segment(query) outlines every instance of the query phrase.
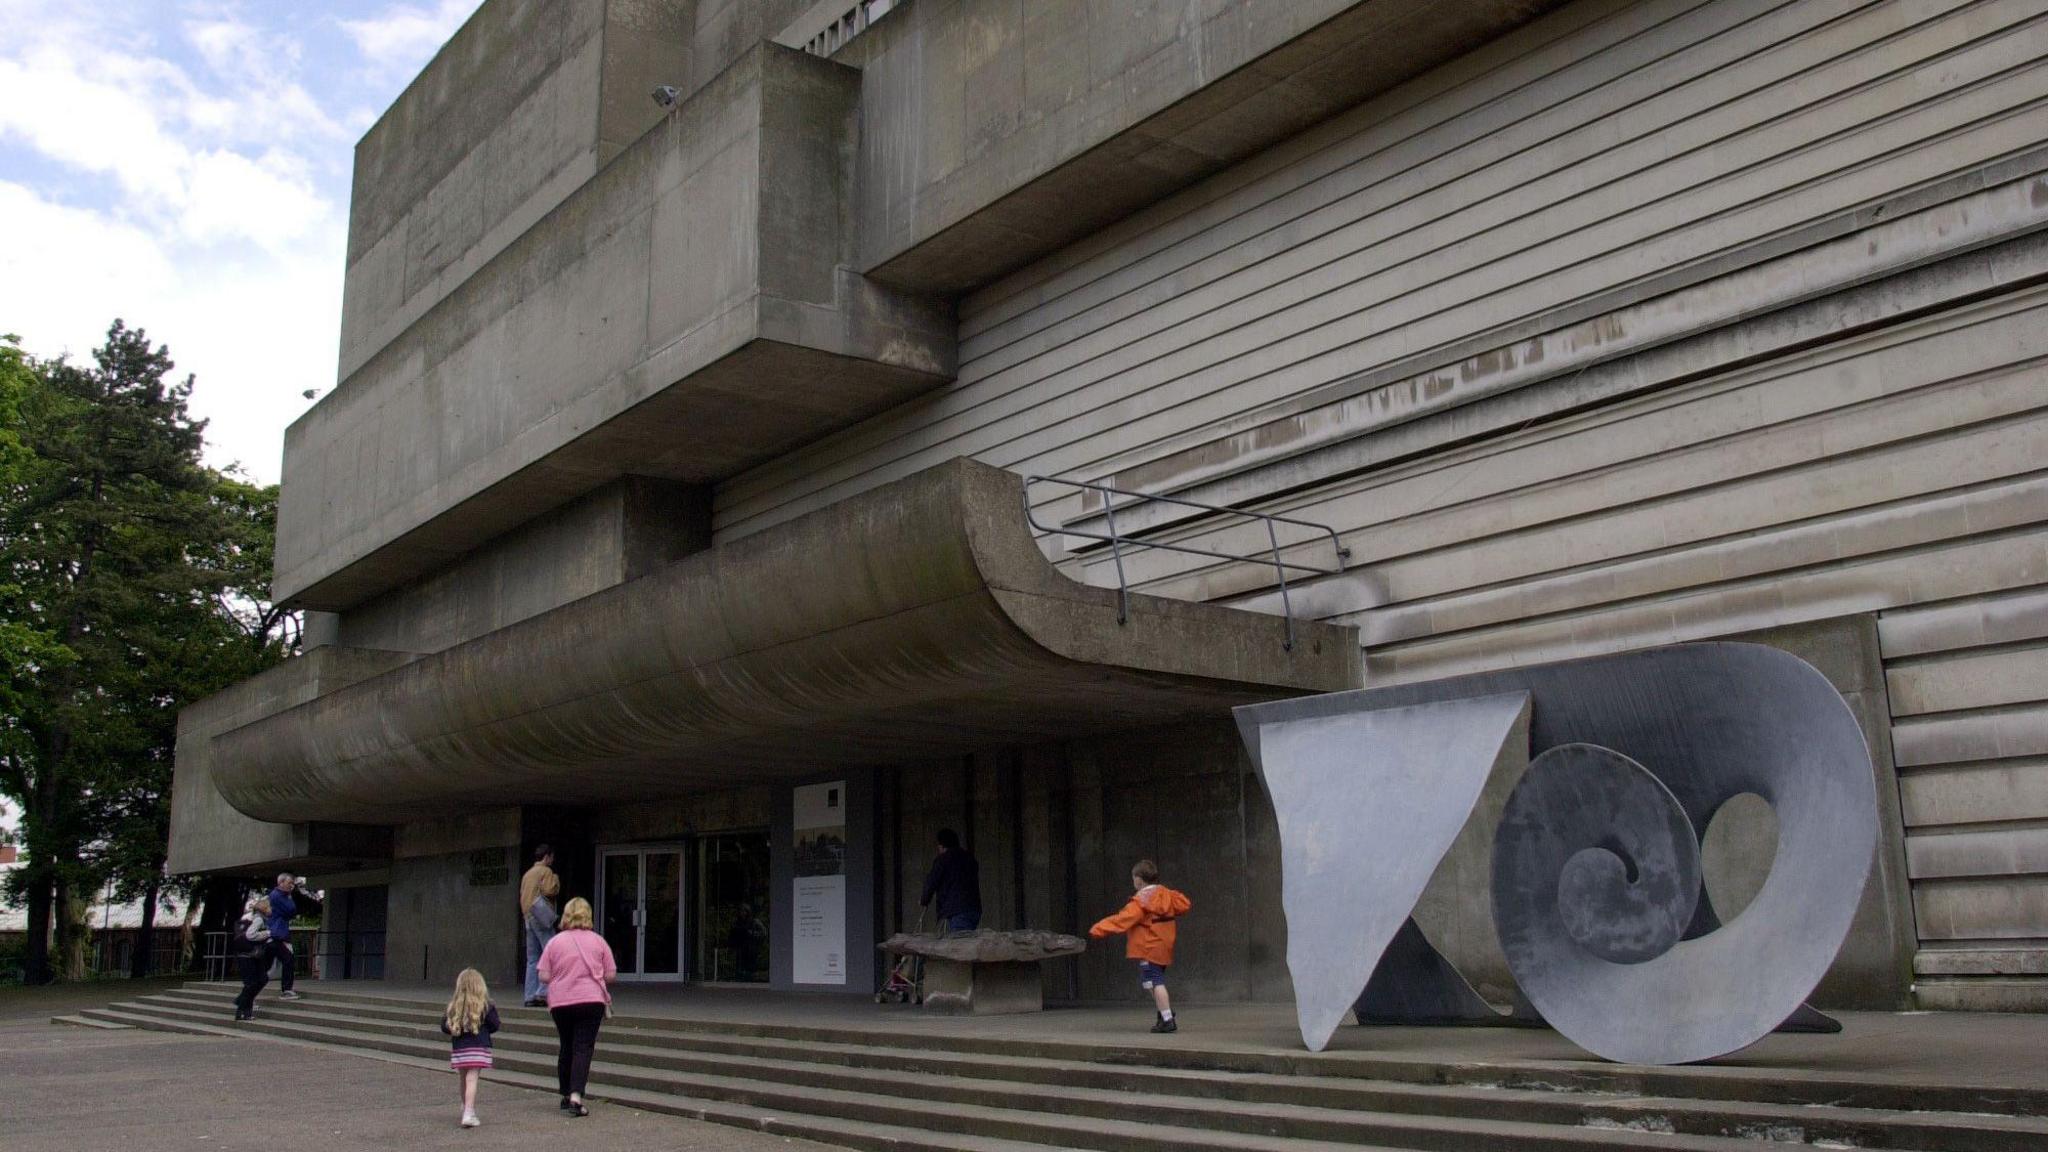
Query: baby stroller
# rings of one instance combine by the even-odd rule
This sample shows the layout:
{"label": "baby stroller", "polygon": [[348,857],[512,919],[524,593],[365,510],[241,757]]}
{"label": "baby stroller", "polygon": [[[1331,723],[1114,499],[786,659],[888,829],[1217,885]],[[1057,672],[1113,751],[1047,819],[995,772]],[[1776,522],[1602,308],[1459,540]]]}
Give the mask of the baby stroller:
{"label": "baby stroller", "polygon": [[[892,1002],[922,1004],[923,957],[907,953],[897,957],[875,999],[878,1004]],[[922,908],[913,934],[922,935],[925,913]]]}

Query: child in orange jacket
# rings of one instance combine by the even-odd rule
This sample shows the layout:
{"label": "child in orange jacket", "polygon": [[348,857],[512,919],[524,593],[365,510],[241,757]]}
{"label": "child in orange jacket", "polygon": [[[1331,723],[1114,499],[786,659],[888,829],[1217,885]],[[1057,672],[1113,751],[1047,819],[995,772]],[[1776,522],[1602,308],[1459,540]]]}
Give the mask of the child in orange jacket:
{"label": "child in orange jacket", "polygon": [[1149,859],[1139,861],[1132,869],[1133,896],[1121,911],[1092,925],[1089,935],[1098,939],[1121,933],[1127,933],[1126,956],[1138,962],[1141,988],[1150,992],[1158,1010],[1152,1033],[1171,1033],[1178,1030],[1167,987],[1166,971],[1173,961],[1177,919],[1192,907],[1188,896],[1159,883],[1159,868]]}

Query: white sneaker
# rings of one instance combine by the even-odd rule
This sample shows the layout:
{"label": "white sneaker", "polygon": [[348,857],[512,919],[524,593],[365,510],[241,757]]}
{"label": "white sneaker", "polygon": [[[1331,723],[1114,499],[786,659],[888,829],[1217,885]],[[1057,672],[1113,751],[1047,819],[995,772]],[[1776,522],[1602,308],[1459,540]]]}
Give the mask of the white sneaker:
{"label": "white sneaker", "polygon": [[294,990],[289,990],[280,993],[280,998],[286,1000],[298,1000],[302,998],[301,994]]}
{"label": "white sneaker", "polygon": [[474,1112],[465,1112],[461,1119],[460,1125],[464,1128],[474,1128],[480,1126],[480,1120]]}

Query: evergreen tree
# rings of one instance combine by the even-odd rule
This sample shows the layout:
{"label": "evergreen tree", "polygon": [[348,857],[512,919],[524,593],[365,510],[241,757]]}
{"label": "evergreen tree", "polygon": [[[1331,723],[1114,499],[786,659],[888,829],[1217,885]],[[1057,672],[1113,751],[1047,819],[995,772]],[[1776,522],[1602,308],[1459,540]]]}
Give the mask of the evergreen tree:
{"label": "evergreen tree", "polygon": [[23,654],[10,657],[0,741],[0,789],[21,803],[27,862],[12,878],[29,910],[25,976],[39,982],[54,973],[46,943],[54,916],[57,948],[71,975],[82,967],[85,932],[73,915],[108,877],[153,908],[160,893],[177,709],[282,657],[281,612],[262,603],[276,493],[205,468],[200,461],[204,425],[186,410],[193,382],[167,383],[173,365],[167,350],[116,320],[90,366],[16,360],[25,372],[7,422],[18,442],[0,499],[0,624]]}

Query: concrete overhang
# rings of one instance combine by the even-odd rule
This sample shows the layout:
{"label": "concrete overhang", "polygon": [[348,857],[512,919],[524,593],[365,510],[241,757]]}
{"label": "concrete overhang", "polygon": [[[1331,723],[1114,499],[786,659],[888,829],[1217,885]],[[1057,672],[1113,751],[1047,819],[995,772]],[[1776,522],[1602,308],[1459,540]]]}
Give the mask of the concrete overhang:
{"label": "concrete overhang", "polygon": [[859,268],[884,282],[921,291],[960,292],[981,287],[1208,176],[1467,53],[1556,8],[1566,0],[1213,0],[1200,4],[910,4],[853,41],[839,57],[863,67],[865,124],[860,140]]}
{"label": "concrete overhang", "polygon": [[1299,621],[1291,652],[1281,617],[1134,594],[1122,625],[1116,590],[1075,584],[1051,566],[1025,524],[1017,475],[958,459],[358,683],[216,736],[211,752],[218,791],[239,811],[261,820],[396,823],[440,812],[520,804],[614,801],[812,774],[841,765],[897,762],[1224,715],[1235,704],[1357,686],[1362,661],[1353,628]]}
{"label": "concrete overhang", "polygon": [[735,62],[371,356],[287,431],[273,596],[295,606],[339,611],[436,568],[505,531],[625,474],[709,483],[943,384],[956,370],[955,325],[950,303],[880,287],[852,270],[844,208],[859,117],[859,74],[849,67],[765,44]]}
{"label": "concrete overhang", "polygon": [[342,871],[390,859],[393,840],[389,828],[304,823],[298,824],[256,821],[226,804],[215,783],[214,737],[326,695],[405,663],[411,654],[330,645],[314,648],[185,707],[179,714],[173,777],[167,867],[171,874],[212,873],[265,876],[284,870],[297,872]]}

